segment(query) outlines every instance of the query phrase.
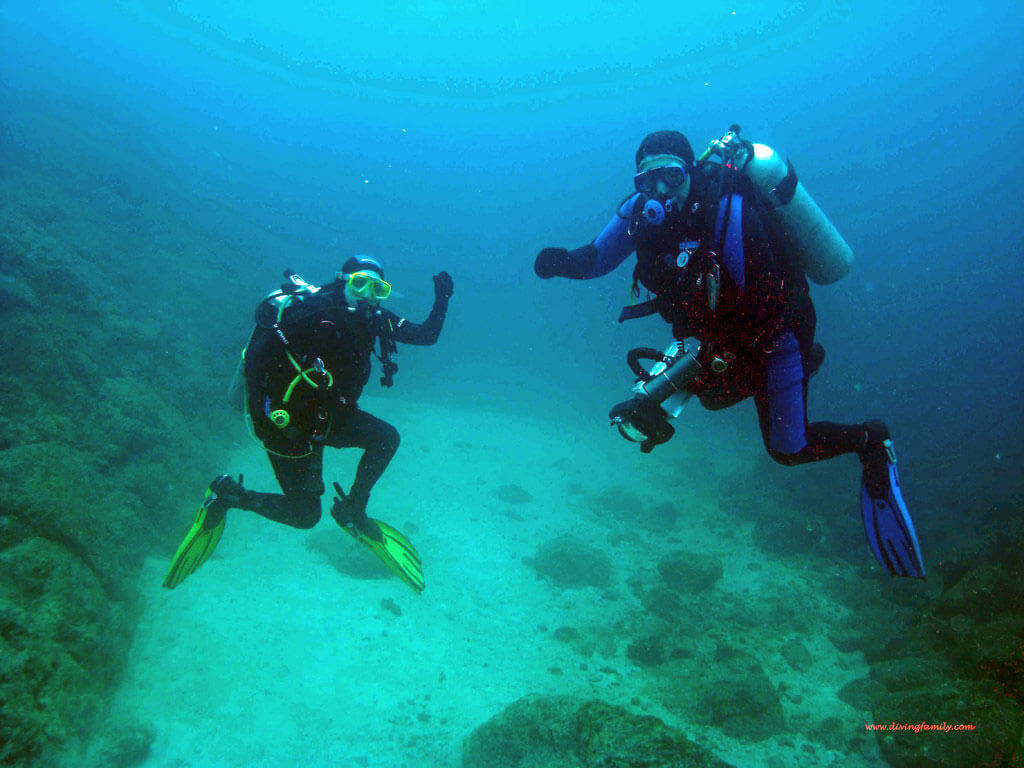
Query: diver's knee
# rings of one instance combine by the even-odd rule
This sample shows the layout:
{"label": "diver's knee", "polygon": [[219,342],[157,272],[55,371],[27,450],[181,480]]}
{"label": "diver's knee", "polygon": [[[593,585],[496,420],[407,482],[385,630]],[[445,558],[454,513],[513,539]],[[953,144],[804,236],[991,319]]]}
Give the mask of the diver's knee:
{"label": "diver's knee", "polygon": [[293,527],[300,529],[311,529],[321,520],[321,503],[320,496],[314,496],[310,494],[304,494],[299,498],[292,499],[292,514],[290,522]]}
{"label": "diver's knee", "polygon": [[314,511],[308,509],[301,514],[295,517],[293,523],[293,527],[304,530],[313,529],[321,518],[321,511],[318,509]]}
{"label": "diver's knee", "polygon": [[794,466],[803,463],[805,460],[801,452],[791,453],[787,453],[768,447],[767,452],[772,459],[777,463],[783,466]]}
{"label": "diver's knee", "polygon": [[401,441],[400,435],[397,429],[388,423],[381,433],[381,448],[390,454],[394,454],[397,450]]}

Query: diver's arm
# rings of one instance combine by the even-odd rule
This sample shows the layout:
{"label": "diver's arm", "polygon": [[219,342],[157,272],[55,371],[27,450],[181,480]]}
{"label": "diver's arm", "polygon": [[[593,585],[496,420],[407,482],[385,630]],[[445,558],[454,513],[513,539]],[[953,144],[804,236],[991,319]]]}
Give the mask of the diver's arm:
{"label": "diver's arm", "polygon": [[443,326],[450,298],[453,292],[453,281],[451,277],[445,270],[433,277],[435,288],[435,300],[431,311],[424,323],[418,324],[392,315],[388,318],[392,323],[394,330],[394,340],[399,342],[416,345],[432,345],[437,341]]}
{"label": "diver's arm", "polygon": [[570,251],[563,248],[545,248],[536,256],[535,273],[544,280],[556,276],[580,280],[601,277],[613,271],[636,249],[630,229],[631,212],[637,196],[632,196],[624,202],[615,216],[592,243]]}

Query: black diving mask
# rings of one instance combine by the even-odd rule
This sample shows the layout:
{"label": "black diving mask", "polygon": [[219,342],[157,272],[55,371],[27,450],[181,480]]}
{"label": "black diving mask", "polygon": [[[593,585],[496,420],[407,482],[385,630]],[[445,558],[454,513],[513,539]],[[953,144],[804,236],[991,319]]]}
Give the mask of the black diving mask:
{"label": "black diving mask", "polygon": [[634,186],[638,192],[648,195],[653,195],[657,193],[660,181],[669,191],[675,191],[684,184],[688,176],[686,168],[680,165],[672,164],[649,169],[635,174],[634,179]]}

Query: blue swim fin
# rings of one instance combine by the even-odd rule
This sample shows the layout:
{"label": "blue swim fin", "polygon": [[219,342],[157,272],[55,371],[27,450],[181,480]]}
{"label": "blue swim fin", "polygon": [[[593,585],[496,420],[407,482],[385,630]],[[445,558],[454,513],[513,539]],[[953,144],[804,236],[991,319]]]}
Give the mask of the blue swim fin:
{"label": "blue swim fin", "polygon": [[861,510],[868,542],[877,560],[891,575],[923,579],[926,573],[914,526],[900,490],[894,446],[886,428],[881,422],[870,422],[866,425],[875,445],[868,448],[862,460],[864,464],[861,493]]}

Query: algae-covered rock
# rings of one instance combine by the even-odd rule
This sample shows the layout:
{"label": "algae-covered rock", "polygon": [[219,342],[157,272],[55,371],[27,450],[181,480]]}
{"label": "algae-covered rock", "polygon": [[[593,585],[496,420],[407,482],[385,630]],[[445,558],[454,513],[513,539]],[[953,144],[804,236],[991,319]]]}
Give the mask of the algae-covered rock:
{"label": "algae-covered rock", "polygon": [[778,693],[768,678],[760,664],[754,659],[741,654],[713,667],[708,677],[703,681],[698,714],[702,721],[721,728],[727,735],[748,740],[759,741],[781,732],[785,726],[781,704]]}
{"label": "algae-covered rock", "polygon": [[1024,604],[1024,561],[1018,560],[991,565],[984,565],[968,572],[952,587],[942,594],[933,606],[936,616],[947,618],[958,615],[968,616],[979,623],[991,620],[996,614],[1013,611]]}
{"label": "algae-covered rock", "polygon": [[707,614],[705,607],[693,600],[682,596],[677,592],[665,586],[658,584],[650,588],[636,587],[636,594],[648,614],[661,619],[674,625],[681,630],[692,629],[700,625],[702,618],[706,618]]}
{"label": "algae-covered rock", "polygon": [[0,765],[27,764],[49,747],[55,747],[80,736],[76,728],[86,726],[97,711],[114,672],[108,660],[121,657],[128,643],[129,623],[124,606],[108,599],[94,573],[58,544],[34,536],[0,552],[0,761]]}
{"label": "algae-covered rock", "polygon": [[38,443],[7,449],[0,464],[0,510],[37,535],[58,543],[70,554],[86,564],[109,593],[118,594],[126,577],[140,562],[146,550],[157,538],[151,519],[138,499],[104,477],[89,453],[55,443]]}
{"label": "algae-covered rock", "polygon": [[640,519],[643,513],[643,503],[636,493],[622,486],[612,486],[592,497],[592,506],[599,516],[610,518],[626,523],[635,525]]}
{"label": "algae-covered rock", "polygon": [[729,768],[728,764],[654,717],[634,715],[624,709],[596,700],[585,700],[567,696],[551,697],[534,696],[519,700],[475,730],[463,742],[462,768]]}
{"label": "algae-covered rock", "polygon": [[[121,664],[130,621],[126,618],[143,555],[179,541],[182,511],[193,508],[207,482],[223,470],[213,462],[227,450],[229,417],[220,402],[251,315],[251,261],[237,254],[260,252],[265,230],[237,222],[232,237],[220,237],[225,221],[201,216],[206,205],[175,198],[172,205],[150,203],[149,194],[165,185],[153,184],[152,167],[116,141],[77,129],[74,114],[55,115],[38,100],[4,99],[3,165],[0,171],[0,424],[0,765],[54,764],[39,754],[60,751],[92,733],[106,689]],[[128,764],[144,753],[145,731],[130,728],[109,739],[106,765]],[[243,232],[252,248],[233,239]]]}
{"label": "algae-covered rock", "polygon": [[526,564],[532,566],[540,577],[544,577],[560,587],[565,588],[592,587],[603,588],[610,584],[612,564],[610,559],[600,550],[572,536],[563,536],[549,541],[541,545],[535,558],[523,560]]}
{"label": "algae-covered rock", "polygon": [[94,741],[85,760],[86,768],[135,768],[143,763],[148,756],[155,737],[155,731],[151,725],[137,722],[118,722],[106,723]]}
{"label": "algae-covered rock", "polygon": [[724,572],[721,560],[711,555],[681,551],[677,551],[660,561],[657,566],[659,574],[670,588],[681,594],[691,594],[711,590],[722,577]]}
{"label": "algae-covered rock", "polygon": [[793,669],[799,671],[804,672],[810,669],[813,665],[814,659],[811,653],[807,648],[800,640],[793,638],[784,645],[781,650],[782,656]]}
{"label": "algae-covered rock", "polygon": [[639,666],[648,667],[656,666],[663,663],[666,658],[665,640],[659,635],[653,633],[639,638],[628,644],[626,650],[627,657]]}
{"label": "algae-covered rock", "polygon": [[998,690],[1024,707],[1024,615],[1018,616],[1006,615],[976,627],[969,632],[963,643],[949,651],[957,672],[966,677],[976,671],[995,682]]}
{"label": "algae-covered rock", "polygon": [[872,677],[884,686],[888,692],[907,691],[916,688],[939,687],[950,679],[950,671],[946,664],[939,663],[934,658],[903,657],[903,658],[881,661],[872,666]]}
{"label": "algae-covered rock", "polygon": [[782,732],[786,728],[779,694],[755,657],[732,648],[719,646],[717,650],[706,649],[689,657],[675,650],[671,651],[669,660],[653,669],[648,678],[650,695],[678,717],[719,728],[728,735],[748,741],[759,741]]}
{"label": "algae-covered rock", "polygon": [[862,677],[853,680],[843,686],[838,695],[839,699],[854,708],[863,711],[871,711],[876,698],[886,694],[885,686],[869,677]]}
{"label": "algae-covered rock", "polygon": [[649,530],[656,533],[662,533],[672,530],[675,526],[679,517],[679,509],[671,502],[666,501],[658,504],[645,511],[641,519],[643,526]]}

